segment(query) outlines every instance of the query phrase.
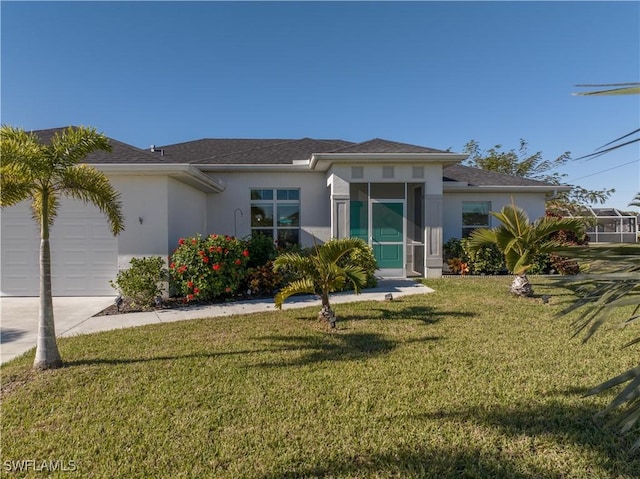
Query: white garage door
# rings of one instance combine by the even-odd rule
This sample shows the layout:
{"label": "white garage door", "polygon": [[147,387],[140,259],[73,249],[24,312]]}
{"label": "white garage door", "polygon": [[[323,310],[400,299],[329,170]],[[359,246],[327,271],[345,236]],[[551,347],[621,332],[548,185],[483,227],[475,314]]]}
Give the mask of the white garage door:
{"label": "white garage door", "polygon": [[[115,278],[117,271],[117,240],[109,230],[107,221],[97,208],[85,205],[81,202],[66,199],[62,202],[50,235],[52,262],[52,282],[53,294],[57,296],[88,296],[115,295],[115,290],[109,285],[109,281]],[[39,230],[31,215],[31,209],[26,202],[10,208],[6,208],[1,211],[1,271],[0,290],[2,296],[37,296],[39,292]]]}

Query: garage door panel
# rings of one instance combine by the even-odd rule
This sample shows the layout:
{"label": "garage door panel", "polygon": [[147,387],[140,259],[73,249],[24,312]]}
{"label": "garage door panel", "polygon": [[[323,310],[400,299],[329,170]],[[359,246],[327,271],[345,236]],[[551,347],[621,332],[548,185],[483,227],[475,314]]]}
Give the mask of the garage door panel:
{"label": "garage door panel", "polygon": [[[53,294],[62,296],[113,295],[114,291],[109,284],[109,280],[113,280],[117,272],[117,239],[110,233],[107,221],[96,207],[87,207],[80,202],[71,200],[63,200],[50,237],[52,258]],[[32,218],[28,204],[22,203],[2,211],[1,245],[2,249],[1,295],[30,296],[39,294],[39,230]]]}

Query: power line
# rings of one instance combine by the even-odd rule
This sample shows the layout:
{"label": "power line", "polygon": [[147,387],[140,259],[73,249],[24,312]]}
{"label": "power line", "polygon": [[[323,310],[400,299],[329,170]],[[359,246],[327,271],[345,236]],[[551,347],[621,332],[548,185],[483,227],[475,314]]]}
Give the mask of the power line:
{"label": "power line", "polygon": [[597,175],[606,172],[619,168],[632,164],[638,161],[640,161],[640,159],[638,160],[633,160],[629,162],[619,165],[603,170],[587,175],[577,178],[570,180],[567,181],[572,182],[582,179]]}

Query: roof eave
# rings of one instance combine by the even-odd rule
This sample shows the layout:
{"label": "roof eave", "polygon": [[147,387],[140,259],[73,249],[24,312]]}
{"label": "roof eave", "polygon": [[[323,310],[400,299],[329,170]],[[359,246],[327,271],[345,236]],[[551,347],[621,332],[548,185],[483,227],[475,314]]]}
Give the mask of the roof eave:
{"label": "roof eave", "polygon": [[440,163],[444,167],[456,164],[468,158],[468,155],[451,153],[316,153],[311,156],[309,163],[309,168],[313,170],[317,169],[321,171],[327,171],[334,163],[351,162],[381,162],[388,161],[412,163]]}
{"label": "roof eave", "polygon": [[569,192],[573,187],[561,185],[479,185],[464,186],[460,185],[447,185],[445,181],[443,184],[443,191],[453,193],[471,192],[478,193],[476,192],[519,193],[537,193],[556,194],[559,192]]}
{"label": "roof eave", "polygon": [[93,167],[107,174],[127,174],[129,175],[138,173],[145,176],[169,176],[207,193],[219,193],[225,190],[225,184],[220,180],[209,177],[199,169],[191,165],[185,164],[106,164],[92,164]]}

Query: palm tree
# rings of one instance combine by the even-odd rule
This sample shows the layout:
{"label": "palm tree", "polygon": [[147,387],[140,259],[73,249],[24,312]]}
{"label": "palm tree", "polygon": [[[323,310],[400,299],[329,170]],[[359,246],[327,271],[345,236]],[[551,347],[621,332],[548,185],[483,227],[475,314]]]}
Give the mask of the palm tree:
{"label": "palm tree", "polygon": [[274,260],[274,271],[285,269],[295,274],[299,279],[293,280],[280,291],[275,297],[275,307],[281,309],[285,300],[292,295],[302,293],[317,294],[321,296],[322,308],[319,314],[319,319],[325,319],[330,323],[331,327],[335,327],[335,315],[330,305],[329,294],[342,289],[347,282],[351,282],[356,293],[367,284],[366,271],[359,266],[350,263],[339,267],[338,262],[349,253],[360,245],[360,240],[350,238],[333,240],[319,246],[315,244],[315,252],[307,257],[297,253],[284,253]]}
{"label": "palm tree", "polygon": [[61,367],[62,362],[56,343],[52,300],[51,261],[49,234],[58,211],[61,195],[96,205],[106,215],[114,236],[123,230],[124,222],[118,193],[110,184],[107,177],[101,172],[89,166],[79,163],[89,154],[97,150],[112,151],[108,139],[93,128],[70,127],[55,134],[49,144],[43,144],[35,133],[26,133],[23,129],[3,125],[0,130],[0,152],[2,159],[0,170],[0,208],[8,207],[25,200],[31,200],[34,219],[40,226],[40,301],[38,335],[34,369],[45,369]]}
{"label": "palm tree", "polygon": [[637,193],[632,201],[628,206],[640,207],[640,193]]}
{"label": "palm tree", "polygon": [[536,256],[554,251],[561,243],[553,239],[552,234],[562,230],[578,233],[582,232],[584,228],[583,222],[576,218],[543,217],[531,223],[525,211],[513,204],[505,206],[499,213],[491,212],[502,224],[492,229],[483,228],[473,231],[469,238],[469,246],[471,251],[476,252],[485,245],[495,244],[504,255],[507,269],[516,275],[510,290],[515,294],[523,296],[533,296],[533,290],[525,272],[534,264]]}

